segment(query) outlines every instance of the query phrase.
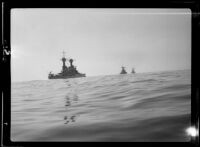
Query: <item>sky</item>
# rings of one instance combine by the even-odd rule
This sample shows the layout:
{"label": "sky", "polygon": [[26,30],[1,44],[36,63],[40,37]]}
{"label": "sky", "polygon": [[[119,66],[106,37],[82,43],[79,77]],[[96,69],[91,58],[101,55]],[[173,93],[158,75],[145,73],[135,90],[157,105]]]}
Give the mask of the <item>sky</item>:
{"label": "sky", "polygon": [[130,73],[133,67],[137,73],[173,70],[191,69],[191,13],[190,9],[115,9],[89,9],[83,8],[49,9],[11,9],[11,80],[14,82],[19,81],[42,80],[47,80],[50,70],[55,74],[60,72],[62,68],[62,64],[61,59],[63,55],[62,52],[65,51],[66,58],[71,58],[75,59],[74,64],[80,73],[84,73],[88,76],[111,75],[119,74],[121,70],[121,66],[125,66],[126,71]]}

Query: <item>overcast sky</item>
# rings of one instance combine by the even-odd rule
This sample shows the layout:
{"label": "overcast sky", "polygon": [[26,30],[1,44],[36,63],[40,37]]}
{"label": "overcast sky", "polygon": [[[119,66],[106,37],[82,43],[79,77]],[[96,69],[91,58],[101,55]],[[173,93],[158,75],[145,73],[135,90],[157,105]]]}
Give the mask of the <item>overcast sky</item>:
{"label": "overcast sky", "polygon": [[137,72],[148,72],[168,70],[191,69],[191,11],[188,9],[11,9],[11,48],[12,52],[11,59],[11,69],[12,81],[43,80],[47,80],[49,72],[60,73],[62,66],[61,57],[64,50],[68,59],[70,57],[75,59],[74,65],[77,66],[78,71],[82,73],[86,73],[86,76],[111,75],[120,73],[122,65],[126,67],[127,72],[131,72],[133,66]]}

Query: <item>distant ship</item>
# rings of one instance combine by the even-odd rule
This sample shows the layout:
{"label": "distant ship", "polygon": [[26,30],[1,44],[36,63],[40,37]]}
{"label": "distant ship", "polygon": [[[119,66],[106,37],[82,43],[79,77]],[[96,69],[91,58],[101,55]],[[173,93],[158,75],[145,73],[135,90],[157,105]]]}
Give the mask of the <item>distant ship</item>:
{"label": "distant ship", "polygon": [[120,74],[127,74],[126,70],[125,72],[125,67],[122,66],[122,70]]}
{"label": "distant ship", "polygon": [[135,74],[135,71],[133,67],[131,73],[134,74]]}
{"label": "distant ship", "polygon": [[80,73],[78,72],[76,68],[73,64],[73,62],[74,60],[70,58],[68,61],[69,61],[70,65],[68,68],[65,63],[67,59],[65,58],[64,53],[63,51],[63,58],[61,59],[63,63],[62,69],[60,73],[54,75],[54,74],[50,72],[48,76],[49,79],[60,79],[75,78],[82,77],[86,77],[86,74]]}

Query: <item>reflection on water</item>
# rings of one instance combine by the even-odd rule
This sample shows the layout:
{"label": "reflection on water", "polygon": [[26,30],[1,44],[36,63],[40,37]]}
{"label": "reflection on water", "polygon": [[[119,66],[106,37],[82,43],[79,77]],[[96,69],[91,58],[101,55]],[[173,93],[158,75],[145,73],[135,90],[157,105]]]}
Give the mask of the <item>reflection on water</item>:
{"label": "reflection on water", "polygon": [[[79,98],[76,92],[77,91],[76,86],[77,88],[77,83],[74,82],[73,85],[69,84],[68,81],[66,81],[64,82],[68,84],[67,85],[71,88],[70,92],[67,93],[65,97],[66,100],[66,104],[65,105],[66,109],[70,109],[68,108],[73,107],[74,103],[78,103],[79,99]],[[64,124],[68,124],[73,122],[73,123],[75,122],[77,118],[77,114],[76,113],[72,114],[68,114],[67,110],[66,112],[67,112],[64,117],[65,122],[64,123]]]}
{"label": "reflection on water", "polygon": [[70,122],[75,122],[76,120],[76,115],[71,115],[73,116],[66,116],[64,117],[65,123],[63,124],[68,124]]}

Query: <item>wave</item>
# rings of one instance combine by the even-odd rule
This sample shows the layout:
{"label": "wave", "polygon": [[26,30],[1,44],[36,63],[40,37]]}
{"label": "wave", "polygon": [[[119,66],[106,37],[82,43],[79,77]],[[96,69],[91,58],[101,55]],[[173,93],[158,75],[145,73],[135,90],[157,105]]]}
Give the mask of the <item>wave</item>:
{"label": "wave", "polygon": [[16,83],[11,86],[12,105],[11,114],[11,137],[13,141],[117,141],[188,141],[189,139],[184,129],[190,125],[191,95],[191,83],[189,71],[169,71],[171,72],[148,73],[138,74],[116,75],[91,77],[72,79],[40,81],[35,81]]}

